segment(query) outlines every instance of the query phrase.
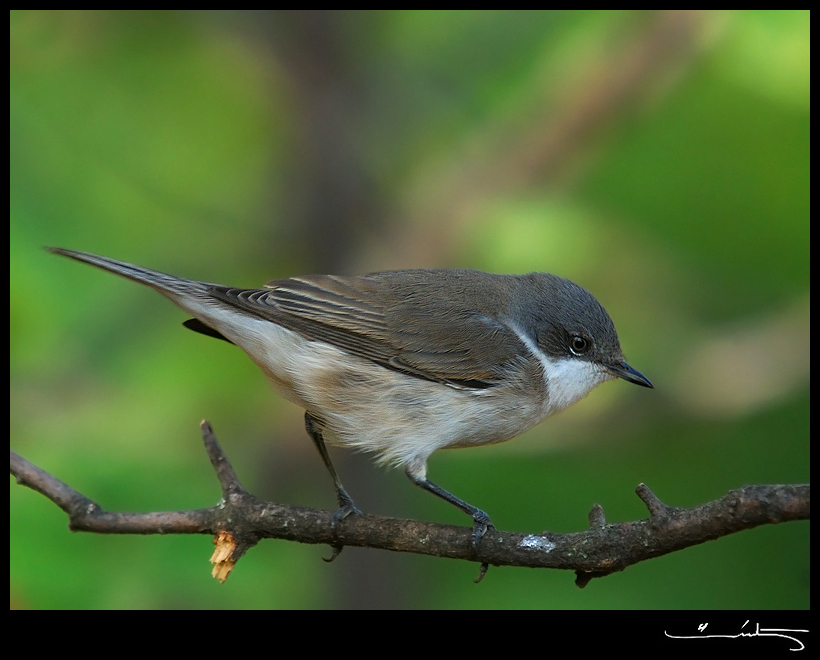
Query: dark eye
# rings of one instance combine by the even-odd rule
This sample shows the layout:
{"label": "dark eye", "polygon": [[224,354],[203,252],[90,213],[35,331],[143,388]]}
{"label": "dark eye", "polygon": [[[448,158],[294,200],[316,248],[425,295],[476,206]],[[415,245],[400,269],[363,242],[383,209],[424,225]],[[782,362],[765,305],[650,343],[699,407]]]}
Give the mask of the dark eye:
{"label": "dark eye", "polygon": [[579,356],[584,354],[589,350],[590,344],[588,340],[581,336],[575,335],[570,338],[570,349],[573,354]]}

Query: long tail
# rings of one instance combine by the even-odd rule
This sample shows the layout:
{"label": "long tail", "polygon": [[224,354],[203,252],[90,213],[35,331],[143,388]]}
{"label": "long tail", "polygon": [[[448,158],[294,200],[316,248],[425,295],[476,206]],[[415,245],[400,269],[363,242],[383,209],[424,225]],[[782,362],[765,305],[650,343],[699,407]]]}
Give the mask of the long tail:
{"label": "long tail", "polygon": [[195,292],[204,290],[207,285],[196,281],[184,279],[105,257],[79,251],[55,247],[46,247],[48,251],[90,264],[137,282],[151,287],[175,300],[178,295],[190,295]]}

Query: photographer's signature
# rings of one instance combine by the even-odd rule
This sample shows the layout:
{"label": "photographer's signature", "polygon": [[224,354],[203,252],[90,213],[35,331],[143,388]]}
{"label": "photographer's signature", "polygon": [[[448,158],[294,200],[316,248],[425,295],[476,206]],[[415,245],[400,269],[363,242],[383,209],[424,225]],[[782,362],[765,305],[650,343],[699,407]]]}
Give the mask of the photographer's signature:
{"label": "photographer's signature", "polygon": [[759,623],[755,624],[754,629],[745,630],[750,620],[746,620],[738,633],[734,634],[707,634],[706,630],[709,624],[707,623],[701,623],[698,627],[698,634],[690,635],[673,635],[664,630],[666,636],[670,638],[677,639],[733,638],[756,637],[779,637],[790,640],[799,646],[789,648],[790,651],[803,651],[806,645],[798,639],[795,635],[799,633],[808,633],[808,630],[779,628],[761,628]]}

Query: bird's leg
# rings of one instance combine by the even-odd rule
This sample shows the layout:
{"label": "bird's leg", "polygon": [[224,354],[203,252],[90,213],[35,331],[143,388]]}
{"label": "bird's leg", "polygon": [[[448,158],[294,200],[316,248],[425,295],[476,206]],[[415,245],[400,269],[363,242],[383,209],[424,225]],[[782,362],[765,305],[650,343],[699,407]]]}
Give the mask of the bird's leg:
{"label": "bird's leg", "polygon": [[473,532],[473,551],[477,550],[478,544],[488,529],[494,527],[487,513],[480,509],[464,501],[422,476],[415,474],[409,467],[406,471],[408,478],[415,484],[441,498],[453,505],[472,517],[474,521]]}
{"label": "bird's leg", "polygon": [[[332,516],[332,531],[336,536],[338,524],[351,514],[361,514],[352,499],[343,486],[328,454],[320,428],[315,418],[306,411],[305,416],[305,424],[306,430],[316,446],[325,465],[333,480],[340,509]],[[333,555],[324,561],[333,561],[340,553],[343,547],[340,543],[333,546]]]}

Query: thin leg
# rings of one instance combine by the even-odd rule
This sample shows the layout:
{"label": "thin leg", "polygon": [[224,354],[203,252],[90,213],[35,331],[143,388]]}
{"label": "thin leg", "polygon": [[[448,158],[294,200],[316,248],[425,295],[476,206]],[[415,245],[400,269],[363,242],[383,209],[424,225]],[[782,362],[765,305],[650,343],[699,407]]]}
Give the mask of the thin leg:
{"label": "thin leg", "polygon": [[412,474],[408,469],[406,473],[408,477],[415,484],[439,497],[453,505],[472,517],[474,521],[473,532],[473,548],[477,549],[479,542],[486,532],[488,528],[494,528],[489,516],[482,510],[464,501],[425,478],[421,478]]}
{"label": "thin leg", "polygon": [[333,521],[334,527],[343,519],[352,514],[360,514],[361,512],[355,505],[352,499],[344,488],[332,463],[329,457],[322,434],[316,421],[307,411],[305,414],[305,422],[306,430],[316,446],[325,465],[333,480],[340,509],[334,514]]}

